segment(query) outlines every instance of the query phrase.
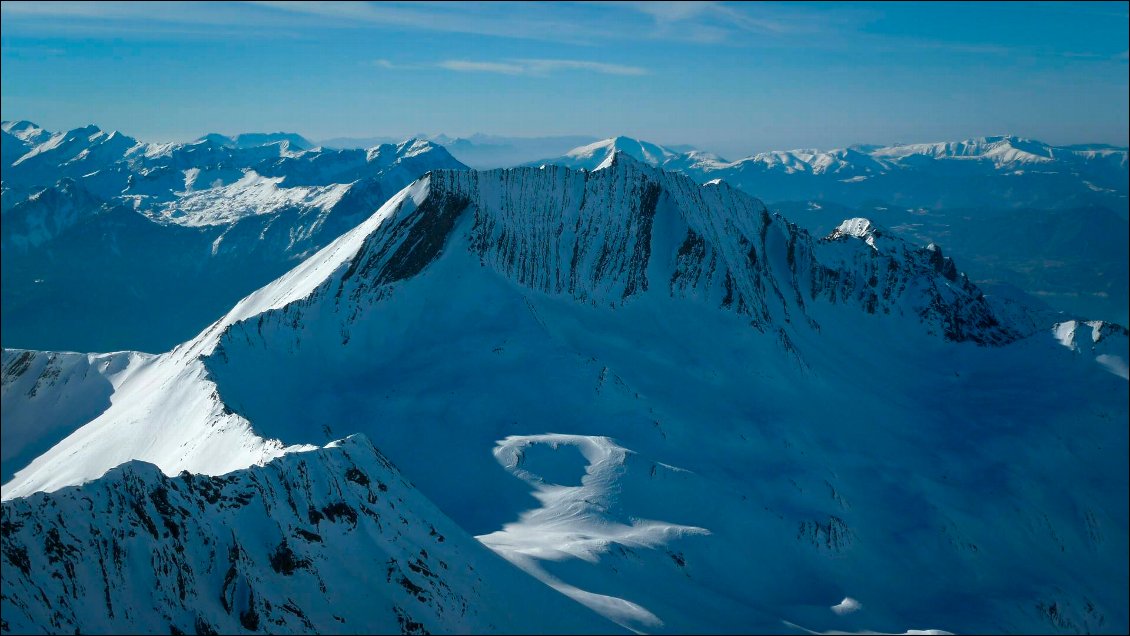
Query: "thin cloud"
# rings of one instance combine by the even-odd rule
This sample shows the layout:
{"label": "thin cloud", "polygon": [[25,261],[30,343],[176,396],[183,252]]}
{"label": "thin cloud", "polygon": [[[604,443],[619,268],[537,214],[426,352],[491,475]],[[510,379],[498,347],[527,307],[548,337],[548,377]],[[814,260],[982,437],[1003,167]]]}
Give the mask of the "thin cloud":
{"label": "thin cloud", "polygon": [[534,74],[547,74],[558,71],[573,70],[590,71],[603,74],[630,76],[639,76],[649,74],[649,70],[639,67],[598,62],[554,59],[529,59],[518,61],[524,65]]}
{"label": "thin cloud", "polygon": [[157,23],[164,25],[180,24],[225,26],[245,31],[314,27],[336,29],[387,28],[480,35],[590,45],[609,40],[658,40],[704,42],[740,42],[747,32],[770,34],[804,31],[819,17],[817,13],[782,9],[768,5],[732,6],[714,2],[636,2],[588,4],[580,3],[502,3],[328,2],[247,0],[236,2],[3,2],[3,16],[23,21],[24,28],[81,33],[84,28],[97,33],[118,29],[129,33],[131,26]]}
{"label": "thin cloud", "polygon": [[632,66],[579,60],[547,59],[524,59],[495,62],[464,60],[448,60],[437,63],[438,68],[460,72],[477,72],[513,75],[548,75],[562,71],[587,71],[601,74],[627,76],[638,76],[650,74],[647,69]]}
{"label": "thin cloud", "polygon": [[356,27],[365,25],[481,35],[562,42],[587,42],[626,35],[626,31],[606,28],[594,22],[582,20],[569,12],[567,5],[504,3],[477,3],[466,5],[451,3],[343,2],[280,2],[269,0],[251,0],[248,4],[277,12],[319,17],[326,21],[326,26]]}
{"label": "thin cloud", "polygon": [[527,69],[521,65],[517,64],[460,60],[447,60],[437,64],[438,67],[448,70],[460,72],[480,72],[513,75],[517,75],[524,74]]}
{"label": "thin cloud", "polygon": [[781,35],[793,33],[814,33],[827,31],[833,27],[825,13],[793,8],[785,6],[756,3],[733,5],[720,2],[694,1],[650,2],[642,1],[610,2],[614,5],[648,17],[654,22],[653,37],[709,42],[720,42],[750,34],[769,35]]}

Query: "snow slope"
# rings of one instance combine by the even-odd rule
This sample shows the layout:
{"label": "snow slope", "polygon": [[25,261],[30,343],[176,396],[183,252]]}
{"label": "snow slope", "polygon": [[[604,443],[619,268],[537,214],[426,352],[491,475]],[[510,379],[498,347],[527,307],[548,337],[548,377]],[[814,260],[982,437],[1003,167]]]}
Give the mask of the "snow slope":
{"label": "snow slope", "polygon": [[[795,624],[813,631],[1121,631],[1127,627],[1127,380],[1113,367],[1062,345],[1065,335],[1004,315],[934,246],[912,246],[870,223],[856,220],[817,240],[725,183],[704,186],[616,154],[592,172],[551,167],[480,172],[435,171],[393,197],[377,213],[235,307],[194,339],[147,363],[114,388],[107,409],[19,471],[3,487],[5,513],[38,491],[61,493],[131,459],[151,462],[168,476],[183,471],[216,475],[267,462],[285,463],[345,434],[363,433],[455,524],[549,587],[623,627],[650,632],[776,632]],[[1128,359],[1126,332],[1110,328],[1100,353]],[[833,611],[847,597],[860,604],[855,612]]]}
{"label": "snow slope", "polygon": [[151,360],[151,356],[134,352],[102,354],[50,353],[4,349],[0,369],[0,389],[3,423],[0,433],[0,458],[3,462],[3,480],[13,477],[9,465],[23,466],[80,427],[93,419],[110,405],[110,396],[128,375]]}
{"label": "snow slope", "polygon": [[216,477],[186,474],[166,478],[151,464],[127,462],[93,484],[4,504],[3,632],[7,633],[65,632],[104,633],[299,633],[336,631],[354,633],[608,633],[616,628],[505,564],[436,509],[364,437],[354,436],[317,450],[287,456],[269,464]]}

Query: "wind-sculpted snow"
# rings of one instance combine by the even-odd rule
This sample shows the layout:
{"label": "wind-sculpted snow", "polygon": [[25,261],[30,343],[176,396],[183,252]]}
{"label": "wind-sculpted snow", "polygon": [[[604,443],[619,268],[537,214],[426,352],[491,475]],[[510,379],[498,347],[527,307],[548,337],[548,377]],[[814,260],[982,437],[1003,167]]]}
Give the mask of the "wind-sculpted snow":
{"label": "wind-sculpted snow", "polygon": [[[501,530],[478,538],[485,544],[533,576],[606,617],[633,630],[659,627],[664,622],[642,606],[620,598],[583,590],[547,572],[540,563],[577,559],[594,563],[612,551],[662,549],[684,537],[710,534],[707,529],[636,517],[625,505],[655,505],[655,502],[621,501],[619,496],[624,479],[640,477],[628,468],[630,452],[606,438],[549,434],[532,436],[511,436],[494,448],[494,454],[507,470],[536,487],[536,496],[543,507],[523,513],[519,521],[508,524]],[[652,463],[649,468],[651,480],[677,477],[679,470],[669,466]],[[641,462],[633,458],[631,470],[639,471]],[[550,472],[545,470],[559,463],[565,464]],[[667,551],[677,565],[680,557]],[[578,450],[565,457],[567,447]]]}
{"label": "wind-sculpted snow", "polygon": [[[109,407],[3,484],[8,502],[92,480],[131,458],[153,463],[166,475],[188,472],[215,475],[271,461],[278,467],[345,434],[364,433],[452,521],[561,593],[621,625],[645,631],[774,632],[796,624],[813,631],[1120,631],[1127,626],[1127,407],[1129,382],[1094,358],[1126,349],[1115,328],[1084,356],[1081,326],[1065,347],[1066,333],[1012,323],[1019,311],[1001,315],[935,246],[916,247],[861,219],[817,240],[725,183],[703,186],[616,155],[591,173],[552,167],[483,172],[434,171],[285,275],[245,298],[193,340],[151,360],[114,388]],[[846,597],[858,601],[858,611],[836,612]],[[330,622],[317,631],[346,630]]]}
{"label": "wind-sculpted snow", "polygon": [[154,466],[139,462],[125,463],[94,484],[3,503],[3,620],[0,632],[6,633],[405,633],[454,633],[607,632],[615,628],[496,557],[435,508],[363,437],[351,437],[319,450],[290,455],[263,466],[214,477],[188,474],[167,478]]}

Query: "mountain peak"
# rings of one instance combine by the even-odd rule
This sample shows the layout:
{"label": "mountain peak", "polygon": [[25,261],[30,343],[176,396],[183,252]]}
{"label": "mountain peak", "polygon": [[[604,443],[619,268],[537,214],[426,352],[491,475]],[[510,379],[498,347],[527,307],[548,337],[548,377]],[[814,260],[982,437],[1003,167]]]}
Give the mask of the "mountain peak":
{"label": "mountain peak", "polygon": [[423,137],[413,137],[403,141],[397,145],[397,153],[406,156],[415,156],[424,153],[433,151],[441,146]]}
{"label": "mountain peak", "polygon": [[879,236],[886,231],[872,223],[868,218],[857,217],[844,220],[832,233],[834,237],[845,236],[850,236],[858,238],[865,238],[869,236]]}
{"label": "mountain peak", "polygon": [[668,148],[652,143],[621,135],[612,137],[574,148],[561,157],[543,160],[526,164],[528,166],[551,164],[577,169],[595,170],[602,166],[613,153],[621,152],[640,162],[655,166],[662,166],[668,162],[680,157],[680,153]]}
{"label": "mountain peak", "polygon": [[41,130],[41,127],[31,121],[25,120],[20,120],[16,121],[10,120],[6,120],[0,123],[0,129],[10,134],[15,134],[18,132],[33,129]]}

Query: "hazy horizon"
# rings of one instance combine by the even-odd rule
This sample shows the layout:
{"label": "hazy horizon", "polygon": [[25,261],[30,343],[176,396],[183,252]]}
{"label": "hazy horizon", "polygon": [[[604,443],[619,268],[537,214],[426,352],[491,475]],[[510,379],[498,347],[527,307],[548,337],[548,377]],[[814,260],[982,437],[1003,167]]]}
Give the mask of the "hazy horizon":
{"label": "hazy horizon", "polygon": [[186,141],[208,133],[293,131],[315,141],[341,137],[409,137],[421,133],[466,137],[477,134],[513,137],[628,136],[666,145],[689,145],[733,158],[768,150],[943,141],[1009,134],[1057,145],[1092,143],[1129,146],[1126,5],[1113,3],[985,4],[818,4],[636,3],[474,4],[194,3],[2,3],[3,119],[28,119],[55,131],[92,123],[149,141]]}

